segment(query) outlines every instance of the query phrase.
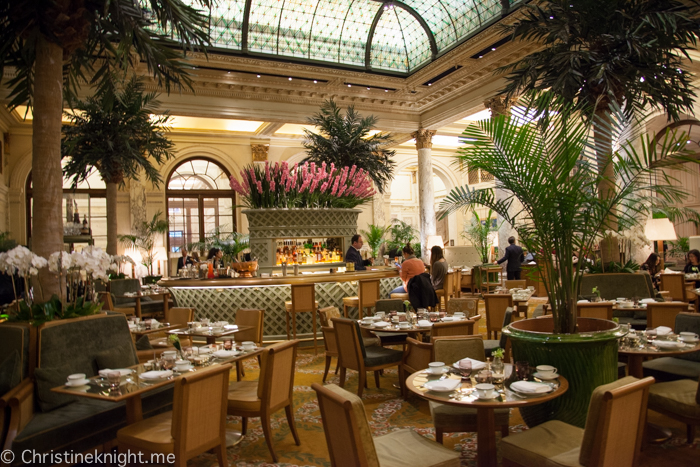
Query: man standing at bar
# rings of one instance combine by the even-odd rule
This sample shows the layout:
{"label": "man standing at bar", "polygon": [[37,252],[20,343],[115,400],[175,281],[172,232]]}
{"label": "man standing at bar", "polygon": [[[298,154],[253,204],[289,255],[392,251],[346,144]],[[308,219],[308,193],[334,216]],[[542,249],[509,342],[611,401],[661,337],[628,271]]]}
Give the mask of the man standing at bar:
{"label": "man standing at bar", "polygon": [[499,259],[497,263],[500,264],[507,260],[508,263],[506,268],[507,274],[507,280],[520,280],[521,276],[521,265],[524,260],[524,254],[523,249],[519,246],[515,245],[515,237],[512,236],[508,238],[509,245],[505,250],[504,258]]}
{"label": "man standing at bar", "polygon": [[360,251],[363,245],[363,240],[360,234],[355,234],[351,239],[351,245],[348,250],[345,257],[345,262],[351,262],[355,263],[355,270],[357,271],[366,270],[366,266],[372,265],[374,259],[363,260],[361,256]]}

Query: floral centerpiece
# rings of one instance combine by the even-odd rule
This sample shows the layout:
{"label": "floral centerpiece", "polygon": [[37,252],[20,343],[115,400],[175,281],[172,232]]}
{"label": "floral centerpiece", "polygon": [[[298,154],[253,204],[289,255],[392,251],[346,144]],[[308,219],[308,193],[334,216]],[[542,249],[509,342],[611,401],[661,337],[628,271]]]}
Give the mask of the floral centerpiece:
{"label": "floral centerpiece", "polygon": [[270,163],[266,161],[264,166],[251,164],[240,171],[240,181],[234,176],[230,177],[230,187],[240,195],[245,206],[252,209],[275,208],[353,208],[368,202],[375,193],[371,180],[366,171],[355,166],[349,167],[337,167],[333,164],[322,163],[320,166],[313,162],[301,165],[295,164],[290,168],[287,162]]}

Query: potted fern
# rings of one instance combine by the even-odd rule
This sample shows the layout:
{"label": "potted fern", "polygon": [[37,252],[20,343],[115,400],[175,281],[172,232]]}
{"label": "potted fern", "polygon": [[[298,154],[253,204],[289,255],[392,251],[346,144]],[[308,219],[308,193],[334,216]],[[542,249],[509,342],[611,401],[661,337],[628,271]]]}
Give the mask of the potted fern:
{"label": "potted fern", "polygon": [[[443,216],[455,211],[482,205],[496,212],[518,232],[522,244],[530,251],[537,252],[537,272],[541,275],[553,311],[553,319],[522,320],[511,324],[506,331],[510,336],[515,360],[554,365],[571,383],[568,393],[547,405],[549,416],[583,427],[591,393],[595,387],[613,381],[617,376],[617,342],[619,326],[612,321],[577,318],[576,306],[584,264],[573,259],[578,251],[592,251],[612,222],[629,226],[645,222],[653,210],[671,211],[668,206],[682,202],[688,195],[660,173],[659,162],[679,165],[692,160],[685,148],[686,135],[670,133],[653,145],[647,136],[631,140],[630,122],[621,111],[613,107],[605,119],[582,120],[577,108],[568,101],[554,99],[544,118],[537,122],[529,121],[526,114],[515,111],[512,118],[502,116],[472,124],[462,133],[467,142],[457,155],[463,167],[492,174],[498,188],[508,193],[504,199],[497,199],[493,188],[471,188],[466,186],[453,189],[441,205]],[[616,150],[604,159],[595,153],[601,149],[592,142],[593,125],[615,144]],[[515,216],[509,208],[517,198],[523,207]],[[603,181],[615,186],[602,195],[598,188]],[[535,96],[527,96],[524,102],[529,109]],[[674,215],[690,215],[686,209],[675,210]],[[524,410],[525,422],[534,423],[527,415]],[[609,170],[615,175],[608,179]]]}
{"label": "potted fern", "polygon": [[384,237],[389,230],[389,226],[382,227],[372,224],[368,225],[369,230],[361,230],[361,233],[372,251],[372,256],[378,263],[382,263],[379,257],[379,251],[381,247],[386,241]]}

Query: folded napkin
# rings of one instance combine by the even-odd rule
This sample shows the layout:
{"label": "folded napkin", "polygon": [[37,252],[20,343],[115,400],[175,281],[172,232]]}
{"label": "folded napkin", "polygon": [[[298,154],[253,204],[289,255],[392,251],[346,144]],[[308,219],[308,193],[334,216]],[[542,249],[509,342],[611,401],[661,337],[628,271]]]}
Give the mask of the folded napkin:
{"label": "folded napkin", "polygon": [[679,342],[673,341],[666,341],[656,340],[655,342],[654,340],[654,345],[662,349],[671,350],[677,349],[683,346],[684,344]]}
{"label": "folded napkin", "polygon": [[151,380],[162,379],[170,377],[174,373],[170,370],[166,370],[160,371],[155,370],[153,371],[148,371],[141,374],[140,377],[143,379],[147,379]]}
{"label": "folded napkin", "polygon": [[667,267],[664,271],[665,274],[681,274],[681,272],[672,270],[668,268]]}
{"label": "folded napkin", "polygon": [[577,303],[589,303],[589,300],[578,300]]}
{"label": "folded napkin", "polygon": [[668,327],[664,326],[660,326],[656,328],[656,331],[658,336],[662,336],[670,334],[672,331],[672,329]]}
{"label": "folded napkin", "polygon": [[486,364],[484,362],[477,360],[469,358],[465,358],[455,363],[454,366],[456,368],[460,368],[458,364],[462,361],[471,361],[472,365],[472,370],[480,370],[484,368],[485,368]]}
{"label": "folded napkin", "polygon": [[380,328],[390,326],[390,323],[383,321],[378,321],[380,322],[376,322],[372,325],[375,327],[379,327]]}
{"label": "folded napkin", "polygon": [[553,389],[550,385],[546,384],[527,381],[518,381],[511,384],[511,389],[519,392],[535,394],[540,393],[545,393],[549,392]]}
{"label": "folded napkin", "polygon": [[428,327],[432,326],[432,323],[428,320],[419,320],[416,324],[420,327]]}
{"label": "folded napkin", "polygon": [[235,356],[239,353],[235,351],[221,350],[219,350],[215,352],[214,351],[213,355],[218,358],[226,358]]}
{"label": "folded napkin", "polygon": [[109,373],[114,372],[119,372],[121,376],[125,376],[130,374],[134,371],[130,369],[103,369],[98,371],[99,375],[102,377],[106,378]]}
{"label": "folded napkin", "polygon": [[640,300],[640,303],[645,304],[652,303],[656,303],[656,300],[652,298],[647,298]]}
{"label": "folded napkin", "polygon": [[425,383],[425,387],[431,390],[438,391],[451,391],[457,388],[461,383],[461,379],[453,379],[449,378],[444,380]]}

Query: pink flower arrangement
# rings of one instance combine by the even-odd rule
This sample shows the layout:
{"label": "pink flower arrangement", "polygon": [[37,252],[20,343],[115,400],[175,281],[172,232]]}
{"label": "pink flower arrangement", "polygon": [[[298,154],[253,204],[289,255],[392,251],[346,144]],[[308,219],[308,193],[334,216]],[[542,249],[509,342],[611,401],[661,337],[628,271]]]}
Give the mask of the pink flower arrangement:
{"label": "pink flower arrangement", "polygon": [[230,179],[230,186],[243,200],[245,205],[251,208],[352,208],[367,202],[374,196],[375,191],[366,171],[355,166],[336,168],[332,162],[329,166],[324,162],[320,166],[313,162],[300,165],[296,164],[290,168],[288,162],[274,163],[265,162],[265,164],[247,166],[240,173],[240,180],[232,175]]}

